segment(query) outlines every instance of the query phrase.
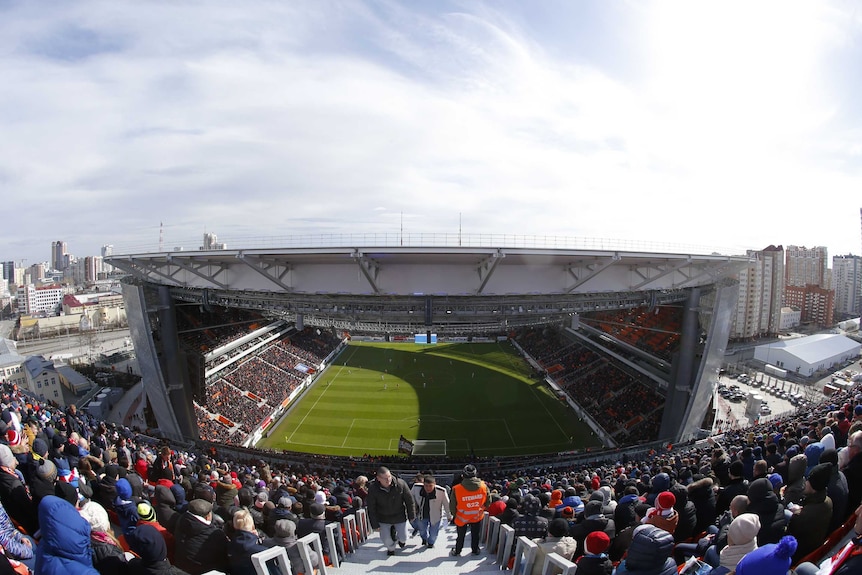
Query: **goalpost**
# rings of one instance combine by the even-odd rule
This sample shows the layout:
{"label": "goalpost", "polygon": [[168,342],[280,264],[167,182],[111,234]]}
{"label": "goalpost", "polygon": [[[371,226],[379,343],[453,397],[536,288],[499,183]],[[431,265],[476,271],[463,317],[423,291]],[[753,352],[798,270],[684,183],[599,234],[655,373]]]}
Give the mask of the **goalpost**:
{"label": "goalpost", "polygon": [[445,456],[447,453],[447,444],[446,440],[427,440],[415,439],[413,443],[412,455],[431,456]]}

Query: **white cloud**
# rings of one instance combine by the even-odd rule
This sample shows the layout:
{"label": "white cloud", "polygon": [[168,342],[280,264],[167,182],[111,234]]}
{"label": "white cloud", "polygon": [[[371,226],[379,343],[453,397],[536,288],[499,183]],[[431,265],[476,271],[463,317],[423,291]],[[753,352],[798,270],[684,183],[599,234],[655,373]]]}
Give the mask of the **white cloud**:
{"label": "white cloud", "polygon": [[[46,259],[51,239],[63,237],[77,254],[95,253],[101,243],[155,248],[160,220],[166,222],[166,246],[194,246],[205,228],[236,246],[239,236],[397,230],[456,232],[461,213],[465,232],[612,237],[744,249],[774,243],[825,244],[838,253],[858,247],[859,117],[839,95],[857,89],[835,63],[858,57],[859,23],[849,24],[839,5],[657,2],[614,33],[631,48],[630,63],[611,72],[584,53],[564,51],[498,2],[418,9],[411,3],[332,2],[115,5],[97,2],[60,7],[50,16],[18,4],[0,15],[10,33],[0,35],[0,69],[5,86],[0,99],[0,181],[10,212],[33,214],[3,230],[8,258]],[[620,76],[624,68],[638,68],[636,76]],[[11,239],[26,237],[27,251]],[[41,216],[51,225],[33,226]]]}

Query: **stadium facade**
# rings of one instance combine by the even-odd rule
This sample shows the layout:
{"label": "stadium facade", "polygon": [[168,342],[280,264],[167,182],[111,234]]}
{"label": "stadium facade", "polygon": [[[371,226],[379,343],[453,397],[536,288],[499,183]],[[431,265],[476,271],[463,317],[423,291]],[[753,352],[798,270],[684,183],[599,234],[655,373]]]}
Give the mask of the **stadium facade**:
{"label": "stadium facade", "polygon": [[[217,351],[198,352],[181,344],[176,310],[205,312],[213,308],[248,311],[273,322],[259,338],[272,337],[295,327],[312,326],[337,334],[373,333],[388,338],[406,334],[437,334],[441,339],[505,335],[524,328],[557,325],[574,341],[588,342],[612,359],[644,374],[666,399],[659,438],[672,442],[695,435],[711,404],[714,379],[722,362],[738,288],[733,276],[749,262],[747,257],[618,251],[496,247],[353,246],[349,247],[225,250],[111,255],[106,262],[128,273],[123,289],[128,318],[147,397],[161,431],[171,437],[198,438],[192,397],[202,392],[209,364]],[[682,308],[676,347],[668,358],[659,357],[648,350],[614,337],[612,330],[603,330],[594,314],[639,308],[651,311],[665,305]],[[225,346],[223,358],[228,358],[234,346]]]}

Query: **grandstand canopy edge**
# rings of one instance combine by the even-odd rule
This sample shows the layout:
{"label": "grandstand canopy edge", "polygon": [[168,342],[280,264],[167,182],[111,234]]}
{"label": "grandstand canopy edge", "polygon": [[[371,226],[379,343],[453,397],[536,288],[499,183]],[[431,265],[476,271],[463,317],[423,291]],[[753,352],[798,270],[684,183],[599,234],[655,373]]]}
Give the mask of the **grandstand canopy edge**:
{"label": "grandstand canopy edge", "polygon": [[477,247],[369,247],[265,249],[173,252],[118,255],[106,258],[106,262],[144,281],[180,287],[318,294],[358,294],[408,296],[427,295],[450,295],[567,294],[678,289],[709,285],[736,274],[749,260],[743,256],[678,254],[615,251]]}

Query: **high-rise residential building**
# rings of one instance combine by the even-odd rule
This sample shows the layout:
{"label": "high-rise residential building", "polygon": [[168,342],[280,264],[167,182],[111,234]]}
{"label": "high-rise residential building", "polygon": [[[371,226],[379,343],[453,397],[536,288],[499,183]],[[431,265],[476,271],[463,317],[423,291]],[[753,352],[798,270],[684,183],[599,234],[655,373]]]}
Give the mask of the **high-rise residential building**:
{"label": "high-rise residential building", "polygon": [[749,265],[738,273],[739,292],[736,310],[732,321],[730,339],[743,340],[778,334],[781,328],[781,311],[784,282],[784,247],[770,245],[762,251],[750,250],[746,253],[750,259]]}
{"label": "high-rise residential building", "polygon": [[102,258],[106,258],[111,256],[112,254],[113,256],[113,245],[108,244],[101,246],[101,254]]}
{"label": "high-rise residential building", "polygon": [[795,246],[788,246],[785,253],[786,257],[785,270],[785,285],[803,287],[807,285],[814,285],[828,289],[832,287],[828,282],[828,259],[827,248],[822,246],[810,248]]}
{"label": "high-rise residential building", "polygon": [[67,262],[65,256],[67,252],[67,246],[65,242],[57,240],[51,243],[51,259],[50,264],[53,269],[61,270],[65,269]]}
{"label": "high-rise residential building", "polygon": [[10,283],[14,283],[14,275],[15,265],[14,261],[3,261],[2,264],[2,277],[10,281]]}
{"label": "high-rise residential building", "polygon": [[822,246],[810,248],[789,245],[785,253],[785,274],[784,305],[800,308],[802,323],[819,327],[832,326],[834,310],[834,294],[828,262],[827,248]]}
{"label": "high-rise residential building", "polygon": [[218,242],[217,234],[212,233],[203,233],[203,245],[198,249],[203,250],[227,250],[227,244]]}
{"label": "high-rise residential building", "polygon": [[834,316],[838,319],[845,319],[859,317],[862,313],[862,257],[850,255],[844,256],[833,256],[832,265],[832,284],[835,294]]}

